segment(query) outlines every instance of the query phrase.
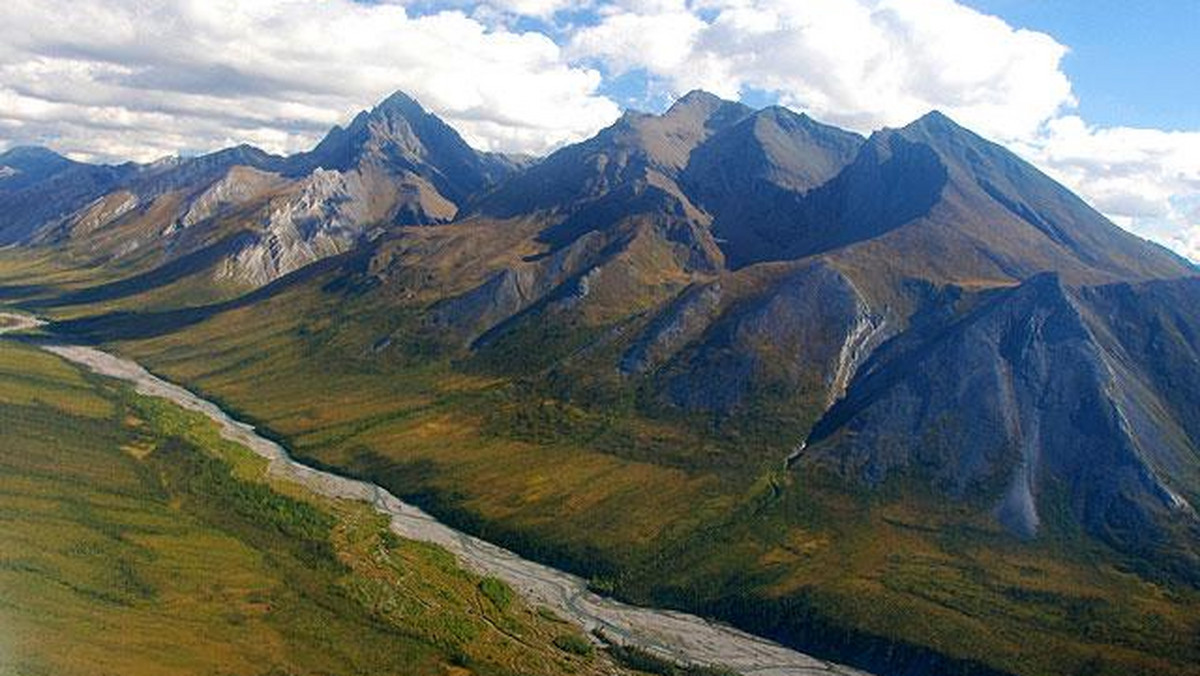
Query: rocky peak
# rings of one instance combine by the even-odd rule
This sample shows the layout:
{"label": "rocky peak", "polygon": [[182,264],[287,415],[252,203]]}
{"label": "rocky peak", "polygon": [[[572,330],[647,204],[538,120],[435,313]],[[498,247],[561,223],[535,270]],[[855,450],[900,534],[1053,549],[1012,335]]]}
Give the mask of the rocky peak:
{"label": "rocky peak", "polygon": [[359,113],[347,127],[335,127],[312,151],[290,158],[290,173],[295,175],[307,174],[318,168],[340,171],[377,170],[394,176],[415,175],[430,183],[447,199],[460,205],[473,194],[495,183],[513,171],[513,164],[500,156],[477,152],[452,128],[435,115],[425,110],[415,99],[398,91],[370,110]]}
{"label": "rocky peak", "polygon": [[751,114],[753,110],[741,103],[725,100],[713,94],[700,90],[694,90],[677,100],[663,115],[661,119],[687,124],[697,125],[712,130],[724,128]]}
{"label": "rocky peak", "polygon": [[374,107],[371,114],[376,116],[397,115],[410,118],[422,116],[429,114],[418,101],[402,91],[397,91],[390,95]]}

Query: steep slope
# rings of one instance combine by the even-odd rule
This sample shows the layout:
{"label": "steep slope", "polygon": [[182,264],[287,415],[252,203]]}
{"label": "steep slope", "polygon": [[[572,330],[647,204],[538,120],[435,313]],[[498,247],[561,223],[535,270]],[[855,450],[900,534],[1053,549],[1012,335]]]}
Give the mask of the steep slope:
{"label": "steep slope", "polygon": [[[503,334],[517,335],[545,322],[594,325],[615,321],[656,308],[694,280],[718,273],[725,264],[709,229],[711,218],[695,206],[678,182],[694,149],[752,112],[748,108],[696,91],[679,100],[662,117],[631,112],[590,140],[557,151],[504,182],[473,204],[470,215],[450,231],[454,253],[442,249],[444,258],[471,258],[477,265],[455,271],[456,280],[442,279],[443,288],[458,288],[460,279],[476,279],[475,286],[435,304],[431,322],[468,345],[494,345]],[[391,268],[405,264],[394,246],[385,250]],[[563,348],[547,345],[548,355]],[[504,255],[502,248],[521,255]]]}
{"label": "steep slope", "polygon": [[904,128],[874,133],[851,164],[831,181],[806,195],[789,214],[760,235],[769,243],[758,260],[781,260],[834,251],[842,261],[886,274],[892,284],[905,277],[957,282],[1019,280],[1042,271],[1057,271],[1072,283],[1110,281],[1115,279],[1191,275],[1195,269],[1164,249],[1121,230],[1054,181],[1003,148],[969,132],[939,113],[932,113]]}
{"label": "steep slope", "polygon": [[[902,471],[921,474],[951,495],[992,496],[996,516],[1005,526],[1026,537],[1035,536],[1045,513],[1061,507],[1051,501],[1066,499],[1071,515],[1096,534],[1130,546],[1142,545],[1165,522],[1196,518],[1187,496],[1200,495],[1200,454],[1135,367],[1103,345],[1077,299],[1052,275],[1041,275],[1012,290],[997,292],[959,319],[914,329],[883,349],[812,433],[798,467],[818,463],[835,466],[840,472],[875,485]],[[1184,377],[1195,377],[1196,363],[1183,367]]]}
{"label": "steep slope", "polygon": [[698,147],[691,155],[680,181],[698,205],[713,215],[712,229],[731,267],[740,267],[746,263],[772,257],[771,232],[787,229],[805,194],[831,180],[854,159],[863,142],[860,136],[818,122],[780,107],[770,107],[748,115],[731,128]]}
{"label": "steep slope", "polygon": [[727,415],[744,408],[748,398],[757,393],[756,407],[765,405],[761,394],[774,391],[801,410],[821,410],[839,396],[862,356],[868,354],[886,333],[882,317],[873,312],[850,278],[822,261],[770,281],[765,292],[752,294],[721,307],[722,284],[714,283],[688,292],[649,324],[622,358],[622,370],[628,375],[655,373],[656,386],[666,401],[684,410],[717,412]]}
{"label": "steep slope", "polygon": [[[401,179],[401,192],[432,188],[443,199],[460,208],[468,198],[500,181],[515,170],[515,164],[501,156],[476,152],[454,130],[402,92],[397,92],[369,111],[361,112],[347,128],[336,127],[311,151],[289,158],[288,174],[308,174],[319,168],[341,172],[383,170]],[[418,196],[404,195],[409,198],[418,197],[399,216],[399,224],[421,224],[446,219],[454,214],[424,212]]]}
{"label": "steep slope", "polygon": [[589,140],[554,153],[495,190],[480,203],[477,210],[487,217],[502,218],[538,214],[548,223],[539,234],[539,239],[557,249],[590,232],[635,227],[652,227],[676,249],[680,267],[715,271],[723,266],[721,255],[708,230],[710,218],[700,211],[677,182],[698,145],[752,112],[749,108],[700,92],[693,92],[679,99],[662,117],[631,112]]}

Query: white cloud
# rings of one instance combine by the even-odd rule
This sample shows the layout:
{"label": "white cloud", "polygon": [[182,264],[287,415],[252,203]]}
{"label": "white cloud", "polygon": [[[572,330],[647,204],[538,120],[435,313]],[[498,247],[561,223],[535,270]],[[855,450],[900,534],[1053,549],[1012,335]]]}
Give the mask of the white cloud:
{"label": "white cloud", "polygon": [[488,4],[503,11],[526,16],[548,17],[559,11],[573,7],[577,8],[587,3],[575,2],[568,0],[493,0]]}
{"label": "white cloud", "polygon": [[573,54],[593,57],[616,74],[639,68],[668,82],[678,92],[704,87],[730,96],[751,88],[777,93],[783,102],[832,122],[863,131],[906,123],[931,109],[940,109],[968,125],[994,137],[1009,139],[1031,136],[1045,120],[1074,102],[1069,80],[1058,66],[1067,49],[1045,34],[1012,28],[1003,22],[948,0],[701,0],[688,5],[682,2],[626,3],[605,13],[597,24],[577,31],[570,45]]}
{"label": "white cloud", "polygon": [[1071,188],[1084,196],[1098,209],[1126,228],[1167,245],[1200,262],[1200,132],[1170,132],[1152,129],[1091,127],[1077,116],[1064,116],[1048,122],[1042,135],[1018,148],[1026,156]]}
{"label": "white cloud", "polygon": [[[360,4],[345,0],[150,0],[133,4],[86,0],[52,4],[37,0],[6,0],[0,4],[0,137],[15,142],[45,142],[81,157],[149,159],[167,153],[205,150],[246,141],[280,153],[304,149],[335,123],[399,88],[409,92],[456,127],[468,140],[485,149],[536,152],[589,135],[620,114],[615,104],[595,92],[602,79],[597,71],[568,64],[561,49],[545,35],[494,29],[456,10],[412,17],[399,4]],[[501,4],[523,11],[549,11],[563,3],[552,0],[515,0]]]}

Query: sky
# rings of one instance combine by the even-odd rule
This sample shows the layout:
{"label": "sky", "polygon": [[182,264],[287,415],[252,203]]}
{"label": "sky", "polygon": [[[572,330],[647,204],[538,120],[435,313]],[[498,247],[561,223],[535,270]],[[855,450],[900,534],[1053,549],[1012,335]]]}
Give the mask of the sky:
{"label": "sky", "polygon": [[659,112],[678,96],[697,87],[756,106],[778,103],[861,133],[905,124],[934,108],[1014,150],[1075,191],[1122,226],[1200,261],[1200,80],[1191,71],[1200,59],[1200,2],[1193,0],[766,0],[126,0],[3,0],[0,4],[0,148],[35,143],[90,161],[148,161],[172,154],[195,154],[245,142],[282,154],[309,148],[329,129],[398,89],[410,93],[481,149],[538,154],[590,136],[630,108]]}

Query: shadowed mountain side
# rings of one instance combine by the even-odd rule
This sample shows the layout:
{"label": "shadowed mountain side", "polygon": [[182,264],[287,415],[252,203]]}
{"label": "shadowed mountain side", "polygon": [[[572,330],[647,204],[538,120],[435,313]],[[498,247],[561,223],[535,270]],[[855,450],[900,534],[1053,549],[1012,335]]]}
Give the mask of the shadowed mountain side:
{"label": "shadowed mountain side", "polygon": [[866,143],[854,161],[834,179],[798,201],[790,230],[767,233],[760,252],[768,259],[801,258],[878,237],[928,214],[941,198],[949,177],[947,169],[935,151],[927,145],[911,142],[901,137],[877,135]]}
{"label": "shadowed mountain side", "polygon": [[[1134,366],[1158,395],[1172,418],[1192,440],[1200,439],[1200,339],[1200,277],[1187,279],[1149,282],[1138,284],[1127,283],[1079,289],[1078,294],[1098,338],[1122,363]],[[1196,467],[1169,466],[1165,469],[1183,485],[1200,486],[1200,475],[1196,475]],[[1188,497],[1192,504],[1200,504],[1200,492],[1194,490]]]}
{"label": "shadowed mountain side", "polygon": [[684,266],[713,272],[725,266],[721,254],[709,231],[710,217],[699,210],[678,182],[695,148],[752,113],[750,108],[695,91],[679,100],[662,117],[631,112],[591,139],[556,152],[507,181],[481,199],[475,208],[480,213],[497,219],[538,213],[547,223],[538,240],[559,248],[587,232],[619,226],[636,216],[660,221],[663,237],[686,246],[690,251],[682,262]]}
{"label": "shadowed mountain side", "polygon": [[60,166],[57,170],[41,174],[38,179],[10,190],[0,189],[0,214],[4,215],[0,223],[0,246],[27,243],[38,235],[43,228],[52,227],[66,220],[76,211],[84,208],[93,201],[118,187],[133,171],[127,166],[119,167],[95,166],[70,162]]}
{"label": "shadowed mountain side", "polygon": [[144,273],[113,282],[90,287],[81,290],[27,303],[28,307],[35,310],[46,310],[52,308],[103,302],[127,298],[152,291],[210,270],[231,255],[251,242],[252,234],[245,232],[239,232],[226,237],[215,244],[175,259]]}
{"label": "shadowed mountain side", "polygon": [[48,179],[55,175],[83,165],[44,148],[33,146],[18,146],[0,154],[0,194],[10,193]]}
{"label": "shadowed mountain side", "polygon": [[898,276],[957,282],[1020,280],[1043,271],[1058,271],[1073,283],[1094,283],[1123,278],[1177,277],[1195,274],[1195,267],[1163,248],[1121,230],[1054,181],[1007,150],[964,129],[939,113],[932,113],[902,129],[877,132],[865,143],[854,162],[828,183],[802,196],[778,202],[769,217],[745,225],[758,229],[750,260],[779,260],[835,250],[841,260],[878,269],[895,269]]}
{"label": "shadowed mountain side", "polygon": [[677,101],[662,117],[629,111],[619,120],[590,139],[561,149],[531,166],[480,200],[476,209],[486,215],[503,218],[540,211],[551,211],[566,215],[622,186],[639,186],[660,179],[673,183],[686,166],[693,151],[704,141],[752,113],[751,109],[741,104],[721,100],[705,92],[693,92]]}
{"label": "shadowed mountain side", "polygon": [[795,211],[804,194],[826,183],[852,162],[863,142],[862,137],[818,122],[780,107],[772,107],[753,113],[696,148],[679,181],[698,205],[713,215],[713,231],[731,267],[739,267],[755,260],[770,258],[770,233],[786,230],[795,225]]}
{"label": "shadowed mountain side", "polygon": [[369,258],[371,249],[360,249],[344,254],[325,258],[233,300],[204,306],[149,312],[118,312],[77,319],[55,322],[49,325],[49,329],[79,342],[96,344],[117,341],[143,340],[179,331],[230,310],[252,306],[293,288],[316,280],[344,266],[347,270],[361,268]]}

